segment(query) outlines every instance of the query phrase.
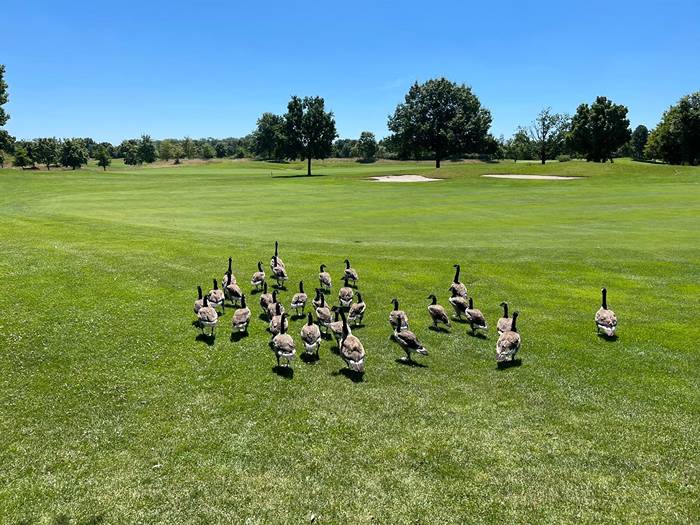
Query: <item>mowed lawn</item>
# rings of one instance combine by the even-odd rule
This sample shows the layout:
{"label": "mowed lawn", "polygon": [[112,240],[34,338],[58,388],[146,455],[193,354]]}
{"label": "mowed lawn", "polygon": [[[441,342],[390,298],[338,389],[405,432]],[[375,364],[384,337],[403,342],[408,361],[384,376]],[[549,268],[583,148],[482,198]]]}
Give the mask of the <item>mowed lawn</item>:
{"label": "mowed lawn", "polygon": [[[700,291],[700,169],[618,161],[614,164],[447,163],[437,172],[430,163],[314,162],[315,177],[303,177],[305,165],[230,162],[147,168],[40,172],[0,170],[0,523],[555,523],[645,522],[690,523],[700,522],[700,368],[698,302]],[[230,340],[231,310],[221,318],[214,344],[197,338],[192,307],[198,283],[208,290],[213,278],[222,279],[228,256],[246,292],[258,259],[267,267],[277,239],[291,279],[281,297],[287,305],[301,278],[312,293],[321,262],[333,273],[335,300],[345,257],[360,273],[359,287],[368,305],[365,327],[354,330],[368,352],[364,382],[352,382],[329,340],[323,343],[319,363],[293,361],[293,378],[277,374],[265,322],[258,318],[257,296],[249,296],[254,315],[249,338]],[[456,262],[462,263],[462,279],[492,325],[485,339],[470,336],[465,325],[455,324],[449,334],[428,330],[427,295],[434,292],[444,306]],[[520,312],[521,366],[498,370],[495,361],[495,325],[504,299]],[[424,366],[405,366],[386,320],[395,296],[431,355],[416,359]],[[604,285],[619,319],[619,339],[610,342],[596,336],[593,320]],[[584,179],[563,181],[500,180],[479,177],[485,173],[580,175]],[[380,184],[365,179],[381,174],[423,174],[447,179],[430,183]],[[289,328],[298,345],[301,320]]]}

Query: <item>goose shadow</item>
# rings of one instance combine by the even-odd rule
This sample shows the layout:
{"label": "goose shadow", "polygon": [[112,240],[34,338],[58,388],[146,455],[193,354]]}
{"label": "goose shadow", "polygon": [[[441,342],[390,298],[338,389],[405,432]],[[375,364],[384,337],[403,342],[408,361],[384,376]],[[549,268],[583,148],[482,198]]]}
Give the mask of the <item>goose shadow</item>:
{"label": "goose shadow", "polygon": [[427,328],[430,330],[437,333],[451,333],[451,332],[447,327],[441,326],[436,326],[432,325]]}
{"label": "goose shadow", "polygon": [[511,368],[516,368],[521,366],[522,364],[522,360],[518,358],[514,358],[514,359],[509,361],[499,362],[497,364],[497,369],[500,370],[505,370]]}
{"label": "goose shadow", "polygon": [[316,354],[317,353],[310,354],[306,352],[302,352],[300,356],[300,360],[307,364],[313,364],[317,363],[320,359],[320,355]]}
{"label": "goose shadow", "polygon": [[294,321],[297,321],[306,318],[306,315],[302,313],[303,314],[294,314],[290,316],[290,319]]}
{"label": "goose shadow", "polygon": [[232,332],[230,336],[230,341],[233,342],[238,342],[245,338],[249,337],[249,334],[247,330],[243,332],[238,331]]}
{"label": "goose shadow", "polygon": [[262,321],[268,322],[269,324],[269,318],[266,314],[262,313],[261,312],[258,316],[258,319]]}
{"label": "goose shadow", "polygon": [[213,346],[215,342],[215,335],[211,335],[203,333],[201,333],[197,335],[195,339],[196,341],[205,343],[208,346]]}
{"label": "goose shadow", "polygon": [[475,338],[484,340],[488,340],[488,336],[485,334],[481,332],[474,332],[468,331],[470,332],[467,332],[469,336]]}
{"label": "goose shadow", "polygon": [[614,342],[618,340],[618,338],[617,334],[615,334],[611,336],[609,336],[604,333],[601,332],[597,334],[598,338],[603,340],[607,342]]}
{"label": "goose shadow", "polygon": [[292,379],[294,375],[294,369],[290,366],[276,365],[272,367],[272,371],[279,376],[286,379]]}
{"label": "goose shadow", "polygon": [[456,323],[463,324],[468,324],[468,321],[465,319],[454,317],[452,317],[451,321]]}
{"label": "goose shadow", "polygon": [[342,368],[334,375],[341,375],[345,377],[354,383],[360,383],[364,382],[364,373],[354,371],[347,368]]}
{"label": "goose shadow", "polygon": [[272,287],[274,290],[281,291],[287,291],[287,289],[286,285],[282,284],[282,285],[277,284],[273,284]]}
{"label": "goose shadow", "polygon": [[252,289],[249,293],[251,296],[258,295],[262,293],[262,289]]}
{"label": "goose shadow", "polygon": [[409,360],[408,358],[404,357],[400,357],[395,360],[396,363],[406,366],[414,367],[419,368],[428,368],[428,365],[418,362],[414,360]]}

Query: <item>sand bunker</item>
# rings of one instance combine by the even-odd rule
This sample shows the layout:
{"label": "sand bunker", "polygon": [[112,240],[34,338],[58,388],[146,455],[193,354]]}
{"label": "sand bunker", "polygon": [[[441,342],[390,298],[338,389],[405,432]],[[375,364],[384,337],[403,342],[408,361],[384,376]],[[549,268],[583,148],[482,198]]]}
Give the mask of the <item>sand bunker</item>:
{"label": "sand bunker", "polygon": [[419,175],[395,175],[391,176],[379,176],[371,177],[371,180],[375,182],[397,182],[401,183],[406,182],[428,182],[442,180],[434,178],[429,178]]}
{"label": "sand bunker", "polygon": [[540,175],[511,174],[486,174],[481,177],[497,178],[506,179],[515,179],[538,180],[569,180],[580,179],[584,177],[570,176]]}

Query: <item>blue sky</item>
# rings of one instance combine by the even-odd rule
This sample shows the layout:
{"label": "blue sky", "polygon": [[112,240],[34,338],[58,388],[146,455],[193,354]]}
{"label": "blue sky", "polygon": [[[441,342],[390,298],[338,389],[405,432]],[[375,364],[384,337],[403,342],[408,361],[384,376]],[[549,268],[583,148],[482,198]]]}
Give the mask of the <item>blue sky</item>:
{"label": "blue sky", "polygon": [[539,110],[550,105],[555,111],[573,113],[579,103],[604,95],[628,106],[631,123],[654,126],[665,109],[687,93],[700,90],[700,0],[664,1],[456,1],[250,2],[60,1],[3,0],[0,12],[0,63],[6,64],[10,94],[8,131],[19,137],[54,136],[88,136],[113,142],[147,133],[156,138],[191,136],[242,136],[252,130],[259,115],[266,111],[283,113],[290,95],[321,95],[335,115],[340,136],[356,138],[363,129],[385,137],[387,119],[412,82],[442,76],[470,85],[493,114],[492,133],[510,135],[517,125],[529,123]]}

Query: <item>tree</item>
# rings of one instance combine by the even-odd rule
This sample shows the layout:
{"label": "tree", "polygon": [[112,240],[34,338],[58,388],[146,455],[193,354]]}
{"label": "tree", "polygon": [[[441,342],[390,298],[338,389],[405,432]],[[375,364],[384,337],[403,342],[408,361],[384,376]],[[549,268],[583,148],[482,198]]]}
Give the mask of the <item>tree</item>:
{"label": "tree", "polygon": [[284,129],[285,121],[283,117],[272,113],[266,112],[257,120],[257,127],[253,135],[253,142],[252,146],[254,154],[261,158],[279,160],[284,157],[284,148],[285,144]]}
{"label": "tree", "polygon": [[205,143],[201,146],[200,150],[200,154],[202,159],[207,160],[214,158],[216,154],[215,148],[209,143]]}
{"label": "tree", "polygon": [[217,158],[225,158],[227,155],[227,148],[225,143],[221,141],[217,141],[215,145],[214,146]]}
{"label": "tree", "polygon": [[96,150],[96,155],[95,157],[99,166],[103,167],[103,171],[106,171],[106,169],[111,163],[111,156],[107,148],[102,145],[99,145]]}
{"label": "tree", "polygon": [[141,162],[146,163],[153,163],[157,158],[157,154],[156,147],[149,135],[145,134],[141,136],[141,139],[138,146],[138,154]]}
{"label": "tree", "polygon": [[357,148],[359,154],[361,158],[365,161],[370,161],[374,160],[377,152],[377,142],[374,133],[366,131],[362,132],[358,141]]}
{"label": "tree", "polygon": [[661,121],[649,136],[645,154],[650,158],[659,159],[672,164],[687,164],[694,165],[700,162],[700,91],[681,98],[678,104],[669,108],[664,114]]}
{"label": "tree", "polygon": [[647,127],[643,125],[640,125],[636,127],[631,136],[631,149],[632,157],[636,160],[640,160],[644,158],[644,149],[646,146],[648,140],[649,132]]}
{"label": "tree", "polygon": [[32,164],[33,164],[32,160],[26,148],[22,146],[18,146],[15,148],[14,159],[14,166],[24,168]]}
{"label": "tree", "polygon": [[491,122],[491,113],[481,106],[479,99],[473,94],[471,88],[463,84],[459,85],[444,78],[430,80],[423,84],[415,83],[410,89],[403,103],[398,105],[393,115],[389,117],[388,126],[393,133],[392,140],[400,156],[410,156],[420,158],[424,153],[434,157],[438,169],[442,159],[455,155],[480,152],[486,140]]}
{"label": "tree", "polygon": [[190,137],[185,137],[181,144],[183,152],[184,157],[189,158],[187,159],[192,159],[196,157],[196,146]]}
{"label": "tree", "polygon": [[518,128],[518,129],[511,139],[505,143],[504,149],[504,153],[507,158],[511,158],[515,163],[518,160],[531,160],[534,156],[534,147],[529,135],[528,131],[523,128]]}
{"label": "tree", "polygon": [[32,152],[32,156],[35,161],[46,166],[47,170],[50,170],[51,164],[56,164],[59,162],[61,151],[60,142],[55,138],[38,138],[33,141]]}
{"label": "tree", "polygon": [[613,159],[612,153],[626,143],[630,138],[629,121],[627,117],[628,110],[625,106],[612,103],[608,98],[599,96],[591,106],[584,103],[579,106],[571,122],[571,127],[568,137],[569,144],[577,152],[585,156],[588,161],[603,162]]}
{"label": "tree", "polygon": [[134,141],[127,143],[124,147],[124,163],[127,165],[137,165],[143,163],[139,154],[139,148],[138,144]]}
{"label": "tree", "polygon": [[74,170],[81,167],[83,164],[87,164],[88,160],[88,151],[81,139],[65,139],[61,146],[61,164],[66,167],[70,167]]}
{"label": "tree", "polygon": [[[4,65],[0,64],[0,128],[6,124],[10,117],[10,115],[1,107],[9,101],[8,91],[8,86],[4,79],[5,67]],[[0,167],[4,167],[5,158],[4,153],[6,151],[10,151],[14,142],[14,137],[10,136],[7,131],[0,129]]]}
{"label": "tree", "polygon": [[288,105],[288,110],[284,117],[285,151],[285,157],[292,159],[298,158],[307,159],[307,175],[311,176],[311,159],[323,159],[331,155],[333,142],[337,135],[333,113],[325,111],[325,103],[323,97],[305,97],[303,100],[294,95]]}
{"label": "tree", "polygon": [[338,158],[349,158],[357,156],[357,149],[358,141],[354,139],[339,139],[334,141],[332,151],[332,156]]}
{"label": "tree", "polygon": [[173,143],[172,150],[172,156],[175,160],[174,164],[180,164],[180,160],[183,156],[183,150],[182,146],[178,143]]}
{"label": "tree", "polygon": [[557,148],[565,139],[565,134],[568,128],[569,118],[565,115],[553,113],[549,107],[541,111],[531,125],[528,130],[529,135],[534,149],[537,153],[543,165],[547,159],[556,157]]}

